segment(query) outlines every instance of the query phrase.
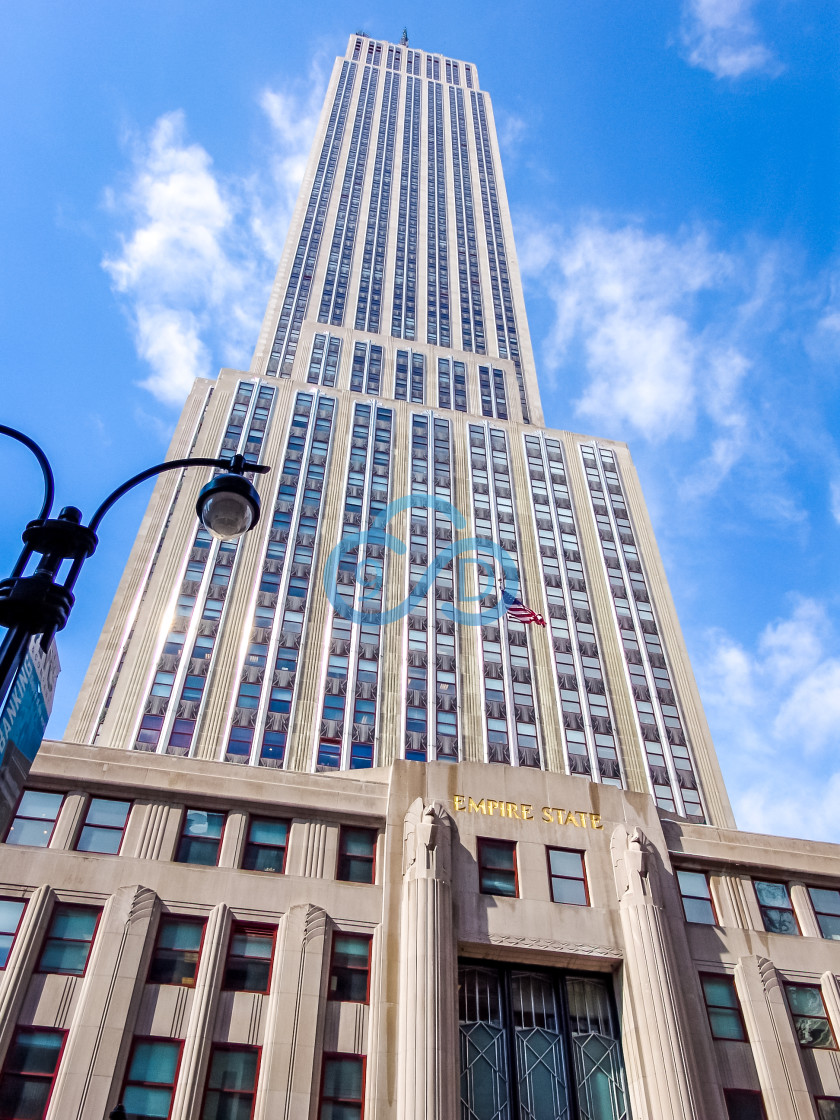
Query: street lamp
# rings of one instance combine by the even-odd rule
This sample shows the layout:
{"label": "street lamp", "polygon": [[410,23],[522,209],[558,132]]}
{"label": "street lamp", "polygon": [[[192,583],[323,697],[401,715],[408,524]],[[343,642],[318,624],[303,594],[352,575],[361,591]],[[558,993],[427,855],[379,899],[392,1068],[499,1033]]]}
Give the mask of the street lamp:
{"label": "street lamp", "polygon": [[[224,541],[242,535],[258,523],[260,512],[259,495],[243,472],[267,473],[271,467],[247,462],[241,454],[230,459],[197,457],[174,460],[155,465],[127,480],[104,499],[87,525],[83,525],[81,510],[71,506],[63,508],[56,519],[49,518],[54,498],[54,478],[47,456],[34,440],[13,428],[0,424],[0,433],[28,446],[38,460],[44,479],[44,500],[38,517],[27,525],[22,537],[24,547],[9,577],[0,582],[0,626],[8,629],[0,648],[0,712],[23,661],[32,638],[41,634],[41,648],[46,651],[55,633],[64,628],[75,601],[73,589],[85,560],[92,556],[98,544],[97,530],[104,516],[123,495],[141,483],[163,472],[191,467],[214,467],[223,471],[201,489],[195,509],[204,527],[214,536]],[[6,720],[0,722],[0,771],[8,768]],[[33,555],[41,556],[34,571],[27,576],[26,570]],[[56,579],[64,562],[71,562],[63,583]],[[0,802],[9,788],[0,773]]]}

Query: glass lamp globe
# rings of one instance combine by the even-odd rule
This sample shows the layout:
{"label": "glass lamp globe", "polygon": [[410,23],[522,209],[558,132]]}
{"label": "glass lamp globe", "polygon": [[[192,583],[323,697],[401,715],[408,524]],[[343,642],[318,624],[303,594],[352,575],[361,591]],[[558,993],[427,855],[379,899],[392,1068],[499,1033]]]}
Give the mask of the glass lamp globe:
{"label": "glass lamp globe", "polygon": [[255,526],[259,520],[260,508],[259,496],[250,482],[241,475],[224,474],[218,476],[202,488],[197,500],[196,511],[204,527],[214,536],[224,541],[241,536]]}

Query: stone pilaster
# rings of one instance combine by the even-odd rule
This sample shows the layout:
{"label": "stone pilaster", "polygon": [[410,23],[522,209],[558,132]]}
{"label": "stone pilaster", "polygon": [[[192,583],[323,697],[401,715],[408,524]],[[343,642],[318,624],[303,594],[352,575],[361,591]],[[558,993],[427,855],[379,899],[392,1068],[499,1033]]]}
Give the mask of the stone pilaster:
{"label": "stone pilaster", "polygon": [[158,907],[157,895],[151,890],[137,885],[120,888],[106,903],[70,1024],[68,1039],[57,1076],[46,1120],[79,1120],[83,1117],[105,1116],[116,1101],[117,1086],[113,1084],[125,1038],[131,1038],[142,992],[144,975],[143,959],[150,941],[149,933]]}
{"label": "stone pilaster", "polygon": [[206,925],[193,999],[183,1045],[180,1067],[169,1120],[195,1120],[203,1091],[208,1060],[212,1043],[213,1025],[225,960],[230,923],[229,908],[223,903],[216,906],[211,912]]}
{"label": "stone pilaster", "polygon": [[800,1050],[785,996],[777,971],[771,962],[764,957],[749,956],[740,958],[735,970],[735,981],[760,1084],[768,1120],[815,1120],[816,1115],[802,1064]]}
{"label": "stone pilaster", "polygon": [[329,920],[325,911],[314,905],[292,906],[281,922],[266,1016],[260,1077],[255,1101],[254,1120],[303,1120],[312,1115],[318,1090],[329,950]]}
{"label": "stone pilaster", "polygon": [[405,816],[401,912],[397,1103],[396,1120],[458,1120],[457,1078],[453,1074],[453,1057],[458,1051],[457,1018],[456,945],[453,926],[451,888],[451,820],[440,801],[425,806],[419,797]]}
{"label": "stone pilaster", "polygon": [[36,965],[55,899],[54,893],[49,886],[43,885],[35,890],[27,902],[22,921],[5,969],[0,980],[0,1067],[5,1059],[6,1051],[11,1040],[30,979]]}
{"label": "stone pilaster", "polygon": [[631,1021],[631,1030],[624,1030],[625,1046],[635,1045],[637,1054],[628,1056],[629,1083],[635,1120],[697,1120],[721,1116],[722,1101],[715,1107],[721,1091],[693,1084],[695,1079],[690,1053],[692,1035],[686,1023],[679,988],[685,981],[675,968],[668,925],[651,865],[652,856],[649,843],[637,827],[631,834],[621,825],[612,833],[611,848],[625,952],[625,1007]]}
{"label": "stone pilaster", "polygon": [[807,888],[803,883],[794,881],[789,885],[791,901],[802,935],[810,937],[823,937]]}

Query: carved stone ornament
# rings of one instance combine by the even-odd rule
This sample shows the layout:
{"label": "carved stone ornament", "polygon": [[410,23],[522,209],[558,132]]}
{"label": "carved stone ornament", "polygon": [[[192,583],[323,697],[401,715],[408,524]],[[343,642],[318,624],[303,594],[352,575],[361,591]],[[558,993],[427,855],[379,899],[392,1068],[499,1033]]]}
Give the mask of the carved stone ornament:
{"label": "carved stone ornament", "polygon": [[620,901],[628,896],[642,897],[650,895],[648,877],[648,864],[649,842],[637,825],[630,834],[622,824],[613,831],[610,844],[617,896]]}
{"label": "carved stone ornament", "polygon": [[416,798],[405,817],[403,848],[403,876],[409,878],[431,878],[450,881],[452,821],[442,802],[436,801],[424,806],[422,798]]}

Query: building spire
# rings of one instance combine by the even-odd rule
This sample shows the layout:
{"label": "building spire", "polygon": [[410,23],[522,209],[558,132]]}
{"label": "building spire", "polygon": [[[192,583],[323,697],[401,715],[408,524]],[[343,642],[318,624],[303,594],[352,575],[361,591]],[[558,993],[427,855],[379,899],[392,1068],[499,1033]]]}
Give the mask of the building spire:
{"label": "building spire", "polygon": [[401,45],[407,46],[409,42],[408,35],[406,26],[405,28],[404,26],[400,40]]}

